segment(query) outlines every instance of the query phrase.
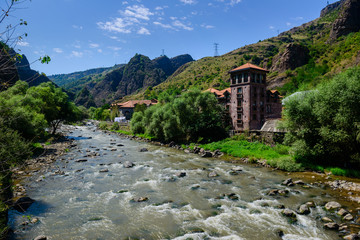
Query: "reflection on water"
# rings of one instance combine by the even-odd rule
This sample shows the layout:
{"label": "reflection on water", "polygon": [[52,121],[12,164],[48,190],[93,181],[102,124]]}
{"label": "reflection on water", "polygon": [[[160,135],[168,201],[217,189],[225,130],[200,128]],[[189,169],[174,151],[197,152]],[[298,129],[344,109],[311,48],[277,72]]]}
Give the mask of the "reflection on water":
{"label": "reflection on water", "polygon": [[[297,223],[292,223],[281,214],[281,205],[294,210],[307,201],[313,201],[320,206],[323,202],[333,200],[320,188],[304,189],[299,186],[289,188],[281,185],[286,175],[267,169],[244,165],[236,176],[232,170],[234,164],[214,159],[204,159],[192,154],[186,154],[176,150],[133,141],[95,131],[92,127],[74,127],[72,137],[77,140],[78,147],[73,149],[66,155],[65,160],[58,160],[55,168],[64,171],[65,175],[55,175],[51,172],[45,174],[41,182],[31,182],[28,191],[29,196],[37,201],[24,215],[40,218],[40,222],[32,226],[20,227],[20,223],[24,221],[23,215],[11,210],[11,223],[16,232],[16,239],[32,239],[39,235],[45,235],[55,239],[205,239],[279,239],[279,231],[284,233],[283,239],[338,239],[337,234],[323,229],[318,217],[325,214],[321,207],[315,207],[308,216],[297,215]],[[290,190],[286,196],[271,197],[266,194],[273,188]],[[133,168],[125,168],[123,163],[128,160],[136,164]],[[214,170],[219,176],[209,179],[208,174]],[[186,172],[186,177],[178,177],[180,172]],[[149,152],[138,152],[142,148],[148,148]],[[75,162],[79,159],[87,159],[87,162]],[[137,202],[140,197],[149,200]]]}

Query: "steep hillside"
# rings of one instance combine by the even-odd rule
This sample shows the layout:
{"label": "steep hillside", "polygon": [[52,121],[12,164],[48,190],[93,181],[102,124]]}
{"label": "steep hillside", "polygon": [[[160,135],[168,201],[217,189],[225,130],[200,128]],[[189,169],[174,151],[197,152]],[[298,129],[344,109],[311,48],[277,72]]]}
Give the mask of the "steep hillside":
{"label": "steep hillside", "polygon": [[31,86],[36,86],[44,82],[50,81],[50,79],[43,74],[40,74],[36,71],[30,68],[30,64],[27,59],[25,55],[23,55],[20,57],[16,57],[16,52],[12,49],[8,48],[5,44],[0,43],[0,91],[4,90],[13,85],[16,81],[21,80],[27,82]]}
{"label": "steep hillside", "polygon": [[163,83],[138,95],[134,95],[128,98],[140,98],[155,97],[164,90],[175,91],[180,91],[194,86],[203,89],[211,87],[224,88],[229,86],[229,76],[228,71],[244,63],[249,62],[270,70],[268,81],[270,89],[279,89],[284,95],[299,90],[311,89],[319,83],[328,79],[335,74],[347,68],[358,65],[360,61],[360,23],[359,19],[360,1],[354,0],[344,0],[327,6],[322,10],[320,18],[280,34],[280,35],[254,44],[245,46],[218,57],[207,57],[184,65]]}
{"label": "steep hillside", "polygon": [[[84,84],[88,90],[84,93],[88,93],[89,99],[93,98],[97,106],[100,106],[105,103],[109,103],[115,100],[136,92],[142,89],[147,89],[145,88],[155,86],[166,80],[169,76],[175,72],[178,67],[193,60],[191,56],[186,54],[169,59],[168,57],[162,56],[152,60],[145,56],[137,54],[129,61],[129,63],[111,71],[104,75],[102,79],[88,81]],[[85,100],[83,91],[82,96],[83,101]]]}

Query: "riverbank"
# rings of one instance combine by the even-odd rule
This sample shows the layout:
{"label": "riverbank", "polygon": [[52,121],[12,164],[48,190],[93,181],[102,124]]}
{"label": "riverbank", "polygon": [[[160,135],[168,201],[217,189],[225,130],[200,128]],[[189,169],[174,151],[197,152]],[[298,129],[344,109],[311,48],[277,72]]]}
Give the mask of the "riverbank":
{"label": "riverbank", "polygon": [[[289,196],[298,191],[297,189],[308,188],[306,187],[313,188],[311,187],[318,188],[319,186],[322,188],[327,186],[323,183],[325,178],[330,177],[325,174],[322,174],[311,172],[289,173],[277,171],[275,169],[269,168],[273,171],[275,171],[283,175],[283,180],[295,179],[290,181],[285,185],[283,185],[285,189],[289,189],[288,193],[284,192],[282,188],[277,187],[273,186],[272,189],[267,192],[267,196],[276,199]],[[349,221],[339,222],[340,217],[336,217],[337,214],[334,215],[333,221],[338,222],[338,230],[348,233],[355,233],[357,228],[358,213],[355,205],[347,204],[348,202],[346,200],[341,202],[342,207],[345,211],[353,216],[353,220]],[[51,172],[55,174],[62,175],[67,173],[63,173],[61,169],[54,168],[53,163],[56,159],[46,161],[43,159],[39,161],[43,163],[49,163],[44,165],[39,165],[40,168],[32,172],[38,176],[37,180],[41,181],[41,176],[48,172]],[[236,166],[240,163],[241,164],[248,163],[250,167],[249,159],[243,158],[236,158],[225,155],[223,157],[222,154],[218,152],[209,152],[212,154],[211,157],[215,157],[220,160],[231,163],[230,165]],[[108,137],[108,141],[110,141],[110,145],[115,146],[114,142],[111,142],[112,136],[119,135],[123,138],[127,138],[132,140],[150,142],[148,139],[142,139],[139,137],[125,135],[119,134],[121,133],[116,134],[112,132],[105,132]],[[187,154],[192,158],[191,150],[182,147],[173,143],[168,144],[164,144],[157,142],[152,142],[153,145],[169,147],[173,149],[180,150]],[[63,148],[63,154],[54,155],[57,159],[62,160],[66,163],[67,159],[62,157],[67,151],[66,149],[71,149],[69,148]],[[201,156],[205,155],[210,156],[208,151],[203,150],[199,149],[199,153],[193,156]],[[254,165],[270,168],[263,162],[259,162]],[[23,172],[19,169],[20,170],[19,174],[24,176],[25,180],[27,172]],[[303,180],[304,186],[300,185],[296,180]],[[143,180],[146,181],[140,184],[152,183],[152,180]],[[115,152],[109,151],[112,149],[107,149],[109,155],[111,153],[117,153]],[[228,184],[228,180],[224,180],[223,184]],[[85,152],[86,149],[79,149],[79,151]],[[316,203],[320,205],[325,205],[325,203]],[[297,183],[293,185],[290,183],[294,183],[297,182]],[[199,188],[196,187],[196,189],[202,189],[201,187]],[[106,152],[104,148],[104,156]],[[329,181],[332,179],[328,178],[327,180]],[[336,190],[333,194],[337,194]],[[283,192],[286,196],[282,196]],[[297,211],[294,207],[293,211]],[[121,153],[121,155],[127,155],[122,153]],[[211,158],[205,158],[211,160],[212,162]],[[99,147],[101,152],[102,148]],[[75,168],[74,171],[78,171]],[[273,197],[272,194],[276,194]],[[338,208],[337,211],[341,211]],[[47,147],[51,148],[50,145]],[[188,175],[191,171],[189,170]],[[110,165],[107,167],[110,168]],[[225,187],[226,185],[222,185]],[[271,190],[275,190],[271,192]]]}

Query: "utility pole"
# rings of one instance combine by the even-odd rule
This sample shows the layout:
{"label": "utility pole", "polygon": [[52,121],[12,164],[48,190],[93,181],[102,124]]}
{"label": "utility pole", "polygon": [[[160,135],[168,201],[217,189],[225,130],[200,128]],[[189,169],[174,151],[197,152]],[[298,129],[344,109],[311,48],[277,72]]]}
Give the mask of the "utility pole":
{"label": "utility pole", "polygon": [[214,50],[215,48],[214,57],[220,56],[219,55],[218,50],[219,43],[214,43]]}

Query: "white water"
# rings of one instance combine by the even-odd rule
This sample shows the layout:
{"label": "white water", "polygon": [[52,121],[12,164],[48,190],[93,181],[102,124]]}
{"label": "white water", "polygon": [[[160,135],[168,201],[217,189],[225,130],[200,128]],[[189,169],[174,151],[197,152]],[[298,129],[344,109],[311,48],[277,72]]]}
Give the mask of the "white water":
{"label": "white water", "polygon": [[[326,214],[320,206],[312,210],[311,214],[307,216],[297,215],[298,222],[292,225],[276,207],[280,204],[294,210],[308,200],[320,205],[325,201],[333,200],[329,195],[320,196],[323,190],[317,188],[303,189],[297,186],[290,188],[279,185],[286,178],[285,174],[262,168],[256,168],[250,165],[243,165],[243,172],[235,176],[229,174],[233,164],[217,159],[203,159],[193,154],[188,154],[171,149],[123,139],[114,135],[110,136],[100,132],[93,132],[93,127],[77,127],[72,136],[93,137],[90,139],[77,141],[78,147],[70,151],[66,156],[69,162],[58,160],[55,165],[65,172],[66,176],[54,176],[50,173],[45,174],[42,182],[29,182],[28,195],[37,201],[24,215],[11,210],[11,224],[15,230],[15,239],[32,239],[39,235],[45,235],[55,239],[261,239],[280,239],[276,232],[281,229],[284,233],[283,239],[339,239],[335,233],[323,229],[318,217]],[[269,190],[274,188],[291,190],[288,197],[272,197],[265,195]],[[76,159],[83,158],[87,154],[86,150],[95,151],[90,145],[100,149],[100,157],[88,158],[88,162],[76,163]],[[23,215],[40,218],[40,223],[22,228],[19,224],[24,221]],[[234,193],[240,198],[237,202],[220,195]],[[135,197],[148,197],[149,201],[138,203],[130,202]],[[137,165],[133,168],[124,168],[121,162],[132,161]],[[206,176],[213,169],[221,176],[213,179]],[[186,178],[176,178],[175,173],[186,172]],[[138,152],[143,147],[149,148],[149,152]],[[123,144],[123,146],[109,145],[114,142]],[[108,173],[99,173],[103,169],[109,169]],[[168,181],[173,177],[177,181]],[[118,193],[124,189],[128,192]],[[118,151],[110,151],[113,147]],[[38,179],[41,175],[32,177]]]}

